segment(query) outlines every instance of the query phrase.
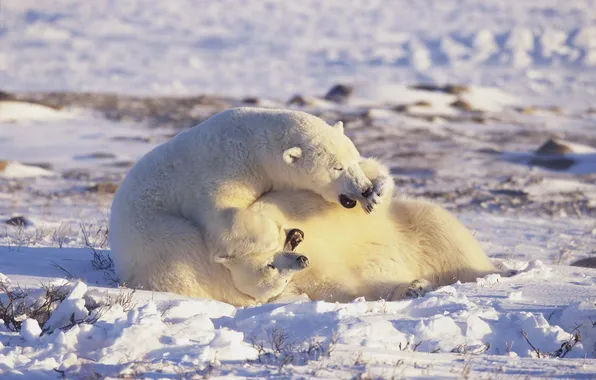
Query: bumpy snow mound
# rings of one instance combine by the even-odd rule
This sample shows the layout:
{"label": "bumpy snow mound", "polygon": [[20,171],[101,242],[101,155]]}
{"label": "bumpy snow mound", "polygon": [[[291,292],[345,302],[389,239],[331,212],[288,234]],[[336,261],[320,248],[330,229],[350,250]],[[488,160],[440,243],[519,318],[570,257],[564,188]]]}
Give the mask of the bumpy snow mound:
{"label": "bumpy snow mound", "polygon": [[44,177],[53,176],[56,174],[40,167],[22,164],[16,161],[0,161],[0,177],[9,178],[21,178],[40,177]]}
{"label": "bumpy snow mound", "polygon": [[[71,374],[88,371],[91,363],[99,363],[97,370],[110,371],[107,375],[127,375],[157,369],[166,373],[187,365],[204,368],[210,364],[232,363],[240,361],[278,363],[288,360],[285,364],[304,365],[304,360],[330,356],[330,351],[347,352],[382,352],[386,355],[401,355],[408,352],[446,353],[544,358],[551,357],[582,358],[593,353],[595,335],[589,322],[596,311],[593,300],[584,301],[591,292],[585,285],[596,284],[596,272],[585,275],[580,283],[574,281],[573,269],[547,266],[540,261],[528,262],[499,262],[503,268],[516,267],[520,273],[507,279],[495,274],[470,283],[442,287],[422,298],[393,302],[356,300],[346,304],[304,301],[287,303],[283,300],[275,304],[239,309],[215,301],[174,299],[149,292],[136,293],[128,303],[112,302],[112,307],[95,309],[89,314],[87,308],[105,298],[105,293],[88,289],[83,282],[70,283],[68,294],[42,328],[32,319],[24,320],[20,333],[0,331],[0,367],[14,374],[35,371],[50,373],[55,369]],[[340,352],[334,359],[338,363],[345,359]],[[557,287],[559,293],[555,295],[552,287]],[[575,339],[579,332],[583,339]],[[551,283],[557,277],[558,284]]]}
{"label": "bumpy snow mound", "polygon": [[0,122],[12,122],[35,121],[48,121],[69,119],[73,117],[73,114],[65,111],[61,111],[39,104],[15,101],[0,101]]}

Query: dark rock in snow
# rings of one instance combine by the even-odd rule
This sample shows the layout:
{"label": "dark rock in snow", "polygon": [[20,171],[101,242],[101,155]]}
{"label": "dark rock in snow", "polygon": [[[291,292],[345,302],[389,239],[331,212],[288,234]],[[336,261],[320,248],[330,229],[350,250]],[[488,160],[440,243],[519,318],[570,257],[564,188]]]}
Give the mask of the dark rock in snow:
{"label": "dark rock in snow", "polygon": [[0,101],[9,101],[17,99],[11,94],[7,92],[3,91],[0,90]]}
{"label": "dark rock in snow", "polygon": [[353,87],[347,85],[341,84],[337,84],[330,89],[323,98],[326,100],[338,103],[342,103],[346,102],[348,98],[353,92]]}
{"label": "dark rock in snow", "polygon": [[596,268],[596,257],[589,257],[591,258],[587,258],[576,261],[575,262],[571,264],[571,266],[575,266],[591,268]]}
{"label": "dark rock in snow", "polygon": [[250,105],[257,105],[261,102],[260,101],[257,97],[247,97],[243,99],[242,98],[242,103]]}
{"label": "dark rock in snow", "polygon": [[564,140],[550,139],[537,149],[535,153],[538,155],[562,155],[566,154],[573,153],[573,150]]}
{"label": "dark rock in snow", "polygon": [[7,225],[14,226],[19,227],[17,226],[26,227],[31,226],[32,224],[28,219],[23,216],[17,216],[9,219],[5,221],[6,226]]}
{"label": "dark rock in snow", "polygon": [[116,158],[116,155],[112,153],[106,152],[94,152],[89,154],[81,155],[80,155],[73,158],[81,160],[92,159],[109,159]]}
{"label": "dark rock in snow", "polygon": [[425,91],[440,92],[457,95],[463,93],[468,92],[470,87],[463,85],[448,84],[444,86],[440,86],[432,84],[419,84],[417,85],[411,86],[412,89]]}
{"label": "dark rock in snow", "polygon": [[468,102],[462,99],[459,99],[450,104],[451,108],[452,107],[467,111],[473,111],[474,109],[474,107]]}
{"label": "dark rock in snow", "polygon": [[290,105],[295,105],[303,107],[304,106],[308,105],[309,103],[303,96],[299,95],[294,95],[293,97],[288,100],[287,104]]}
{"label": "dark rock in snow", "polygon": [[456,95],[459,94],[464,93],[469,91],[469,87],[462,85],[457,85],[449,84],[443,87],[443,91],[447,93]]}

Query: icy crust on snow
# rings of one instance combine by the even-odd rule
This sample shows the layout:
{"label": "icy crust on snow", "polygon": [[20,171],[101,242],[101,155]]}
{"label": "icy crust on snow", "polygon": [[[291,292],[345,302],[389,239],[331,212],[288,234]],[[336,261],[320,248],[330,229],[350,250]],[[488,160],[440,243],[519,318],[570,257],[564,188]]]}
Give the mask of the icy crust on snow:
{"label": "icy crust on snow", "polygon": [[[90,289],[82,282],[67,283],[68,295],[54,310],[50,319],[41,327],[34,319],[24,319],[20,334],[2,327],[0,331],[0,372],[16,375],[51,374],[55,369],[70,374],[88,372],[92,369],[122,375],[131,374],[132,368],[142,363],[146,371],[158,368],[165,373],[175,371],[175,367],[193,366],[201,369],[213,363],[245,361],[252,362],[264,354],[254,342],[264,342],[264,352],[271,352],[274,347],[267,339],[275,331],[284,331],[287,345],[317,340],[323,344],[337,346],[339,352],[354,352],[396,354],[414,351],[421,352],[544,358],[559,356],[571,359],[593,357],[596,340],[596,329],[592,327],[591,319],[596,318],[596,271],[587,270],[579,274],[569,267],[549,267],[538,261],[528,263],[499,261],[502,268],[519,268],[520,274],[505,278],[495,273],[475,282],[442,287],[422,298],[393,302],[356,300],[347,304],[301,301],[288,303],[284,302],[240,309],[216,301],[161,298],[150,292],[134,293],[130,304],[114,304],[111,308],[88,310],[89,305],[107,296],[98,288]],[[565,342],[571,342],[578,331],[582,339],[563,355],[557,353]],[[548,299],[555,286],[564,299]],[[43,290],[36,290],[30,302],[43,298]],[[77,324],[72,321],[92,321]],[[572,280],[580,274],[581,280]]]}
{"label": "icy crust on snow", "polygon": [[57,110],[43,105],[16,101],[0,101],[0,122],[29,121],[37,121],[41,122],[46,121],[51,121],[64,120],[72,118],[75,115],[71,112]]}

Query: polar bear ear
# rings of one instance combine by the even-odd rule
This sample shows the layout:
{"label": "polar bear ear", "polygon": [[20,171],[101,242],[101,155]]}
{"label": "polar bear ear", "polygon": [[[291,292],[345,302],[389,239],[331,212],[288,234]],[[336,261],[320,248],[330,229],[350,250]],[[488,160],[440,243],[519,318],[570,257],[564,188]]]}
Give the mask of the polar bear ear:
{"label": "polar bear ear", "polygon": [[287,149],[283,154],[283,159],[286,164],[290,165],[296,162],[302,155],[302,149],[299,147],[294,147]]}
{"label": "polar bear ear", "polygon": [[333,125],[333,129],[334,128],[338,129],[341,133],[344,133],[344,128],[343,123],[342,121],[338,121]]}

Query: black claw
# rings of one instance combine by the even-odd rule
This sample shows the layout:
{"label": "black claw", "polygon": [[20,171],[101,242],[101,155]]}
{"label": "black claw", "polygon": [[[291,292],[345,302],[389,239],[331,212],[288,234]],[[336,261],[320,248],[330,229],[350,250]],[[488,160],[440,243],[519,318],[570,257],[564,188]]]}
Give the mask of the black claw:
{"label": "black claw", "polygon": [[304,233],[302,230],[298,229],[294,228],[296,229],[292,229],[287,233],[286,240],[284,246],[284,250],[294,251],[294,250],[304,239]]}

